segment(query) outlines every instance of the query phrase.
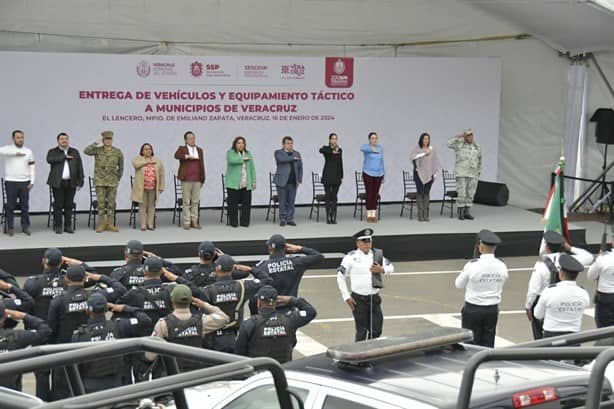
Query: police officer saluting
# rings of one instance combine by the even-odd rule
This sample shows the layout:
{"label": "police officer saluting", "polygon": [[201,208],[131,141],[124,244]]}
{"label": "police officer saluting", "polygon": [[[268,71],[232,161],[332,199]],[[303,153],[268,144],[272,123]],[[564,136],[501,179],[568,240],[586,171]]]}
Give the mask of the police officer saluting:
{"label": "police officer saluting", "polygon": [[[229,322],[229,317],[219,308],[199,299],[192,297],[192,290],[185,285],[179,284],[172,290],[171,297],[174,312],[156,322],[152,336],[165,339],[169,342],[201,348],[205,335],[222,328]],[[200,362],[179,359],[178,362],[181,372],[200,368],[204,365]],[[151,361],[156,359],[157,354],[151,353],[146,353],[146,359]],[[199,308],[199,313],[192,313],[190,309],[191,304]]]}
{"label": "police officer saluting", "polygon": [[614,251],[611,249],[601,253],[590,267],[587,273],[588,280],[597,280],[597,290],[595,304],[595,325],[600,328],[614,325]]}
{"label": "police officer saluting", "polygon": [[[26,292],[19,287],[14,277],[2,270],[0,270],[0,302],[3,302],[6,309],[27,312],[31,312],[34,304],[33,298]],[[3,328],[14,328],[17,324],[17,322],[11,319],[6,319]]]}
{"label": "police officer saluting", "polygon": [[111,272],[110,276],[118,281],[129,290],[142,284],[144,280],[143,266],[144,248],[142,242],[135,240],[130,240],[126,245],[124,252],[124,256],[126,264],[115,269]]}
{"label": "police officer saluting", "polygon": [[[215,283],[216,279],[215,269],[216,271],[215,261],[219,256],[223,254],[221,250],[217,249],[212,241],[204,241],[199,244],[198,253],[200,261],[199,264],[191,266],[190,268],[186,269],[182,277],[190,281],[196,288],[203,288],[211,284]],[[232,272],[232,279],[239,280],[249,276],[249,267],[236,265],[243,270],[234,269]]]}
{"label": "police officer saluting", "polygon": [[215,262],[216,268],[216,282],[206,287],[202,291],[202,300],[220,308],[230,317],[230,322],[220,329],[208,335],[206,340],[208,348],[223,352],[234,353],[235,341],[238,331],[240,325],[243,321],[243,314],[245,302],[254,296],[260,287],[271,282],[270,278],[264,283],[258,279],[241,281],[232,279],[232,271],[234,270],[235,264],[231,256],[224,254],[217,257]]}
{"label": "police officer saluting", "polygon": [[508,270],[505,264],[495,257],[495,249],[501,242],[500,238],[492,231],[484,229],[478,233],[480,257],[467,263],[455,281],[456,288],[465,288],[465,303],[461,313],[462,319],[462,327],[473,331],[473,344],[494,348],[496,328],[503,286],[508,277]]}
{"label": "police officer saluting", "polygon": [[584,311],[590,304],[589,296],[586,290],[576,284],[576,279],[578,275],[584,268],[582,264],[570,255],[562,254],[559,258],[560,271],[559,274],[560,282],[548,286],[542,293],[534,310],[535,318],[543,320],[543,334],[544,338],[573,333],[580,332]]}
{"label": "police officer saluting", "polygon": [[562,235],[553,231],[545,231],[543,238],[545,245],[544,253],[535,264],[529,281],[526,298],[525,308],[527,317],[531,323],[534,339],[539,339],[543,337],[542,322],[534,317],[533,311],[538,301],[541,294],[549,284],[553,284],[559,281],[558,268],[558,260],[564,251],[568,253],[579,262],[585,266],[589,265],[593,260],[592,254],[585,250],[580,248],[570,246]]}
{"label": "police officer saluting", "polygon": [[[271,357],[282,363],[292,361],[292,353],[297,329],[305,325],[315,318],[317,312],[305,299],[288,296],[278,296],[276,289],[266,284],[258,290],[257,297],[258,314],[252,316],[241,324],[235,346],[236,354],[252,357]],[[276,306],[285,307],[283,311],[276,310]]]}
{"label": "police officer saluting", "polygon": [[[383,326],[383,316],[381,308],[381,299],[379,292],[383,286],[381,275],[394,272],[394,266],[384,257],[382,249],[372,249],[372,241],[373,229],[367,228],[354,234],[357,249],[350,252],[344,257],[337,271],[337,283],[344,301],[351,309],[355,322],[355,341],[377,338],[381,335]],[[350,277],[351,294],[348,290],[346,280]]]}
{"label": "police officer saluting", "polygon": [[[74,331],[72,337],[72,342],[89,342],[108,341],[123,338],[138,337],[147,335],[143,329],[152,325],[149,317],[136,307],[121,305],[109,304],[104,296],[98,292],[94,292],[87,298],[87,322]],[[80,365],[79,369],[86,393],[94,392],[120,386],[122,385],[122,376],[125,368],[124,360],[117,357],[112,357],[89,362]],[[109,307],[116,311],[124,312],[130,314],[131,318],[120,318],[106,321],[105,314]]]}
{"label": "police officer saluting", "polygon": [[[50,333],[50,329],[44,320],[30,314],[5,308],[4,302],[0,301],[0,353],[21,349],[29,346],[43,344],[47,339]],[[11,375],[13,376],[0,377],[0,386],[17,390],[21,390],[21,375]],[[16,321],[23,321],[25,326],[30,330],[13,329],[6,328],[5,324],[7,320]]]}

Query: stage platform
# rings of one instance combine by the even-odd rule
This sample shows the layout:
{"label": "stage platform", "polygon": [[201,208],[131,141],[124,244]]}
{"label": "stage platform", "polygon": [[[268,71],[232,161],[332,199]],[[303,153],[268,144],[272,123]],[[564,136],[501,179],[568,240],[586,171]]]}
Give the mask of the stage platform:
{"label": "stage platform", "polygon": [[[439,203],[431,203],[431,222],[423,223],[410,219],[408,210],[400,217],[400,204],[382,205],[382,219],[375,225],[352,217],[353,206],[340,206],[337,225],[327,225],[322,207],[319,223],[309,219],[309,207],[298,207],[296,217],[297,227],[284,226],[265,220],[266,209],[258,208],[252,210],[252,222],[249,228],[232,228],[220,222],[220,209],[201,209],[202,230],[192,229],[188,231],[171,224],[172,212],[163,211],[157,213],[157,230],[144,232],[128,227],[128,213],[118,213],[118,233],[107,232],[99,234],[87,227],[87,214],[79,214],[76,234],[57,234],[47,227],[47,215],[32,216],[32,236],[26,236],[17,229],[14,237],[2,235],[0,242],[0,267],[16,275],[31,275],[41,272],[41,260],[45,247],[60,247],[66,255],[90,262],[103,272],[122,263],[123,249],[129,239],[139,239],[146,245],[146,249],[184,266],[197,263],[197,244],[203,240],[211,240],[222,250],[236,257],[239,262],[252,263],[266,256],[265,240],[274,233],[281,233],[291,242],[315,248],[326,254],[326,260],[321,267],[336,266],[344,253],[355,247],[351,236],[361,228],[372,227],[375,231],[375,246],[384,249],[387,257],[394,261],[401,261],[467,258],[472,256],[476,233],[483,228],[493,230],[501,236],[503,243],[497,251],[499,257],[537,255],[543,229],[539,214],[512,206],[498,207],[475,205],[472,212],[475,217],[474,221],[451,219],[449,209],[441,216]],[[572,243],[585,247],[586,228],[571,223]]]}

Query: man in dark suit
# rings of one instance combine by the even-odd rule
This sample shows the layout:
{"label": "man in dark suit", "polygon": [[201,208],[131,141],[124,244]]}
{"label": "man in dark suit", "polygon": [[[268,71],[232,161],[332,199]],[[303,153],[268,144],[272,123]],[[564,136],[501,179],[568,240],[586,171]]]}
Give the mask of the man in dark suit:
{"label": "man in dark suit", "polygon": [[74,198],[77,188],[81,188],[84,183],[84,176],[82,160],[78,150],[69,146],[69,136],[63,132],[57,135],[58,146],[49,150],[47,154],[47,161],[50,165],[50,170],[47,183],[52,189],[53,197],[54,225],[54,229],[57,234],[61,234],[63,231],[69,233],[74,233],[72,223]]}
{"label": "man in dark suit", "polygon": [[297,226],[294,220],[296,189],[302,182],[303,170],[303,166],[300,153],[294,150],[292,137],[288,136],[284,136],[282,140],[282,149],[276,150],[274,154],[277,166],[276,174],[274,180],[276,185],[279,198],[279,206],[280,226],[290,225],[291,226]]}

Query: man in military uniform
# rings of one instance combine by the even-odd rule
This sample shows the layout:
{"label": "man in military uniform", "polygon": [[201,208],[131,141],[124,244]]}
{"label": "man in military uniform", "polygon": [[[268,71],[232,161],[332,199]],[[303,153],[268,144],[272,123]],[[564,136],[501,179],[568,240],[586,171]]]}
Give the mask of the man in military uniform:
{"label": "man in military uniform", "polygon": [[258,279],[252,280],[237,280],[233,279],[232,275],[235,265],[234,261],[230,255],[223,254],[218,256],[215,262],[216,268],[216,281],[212,284],[205,287],[201,292],[201,299],[214,306],[221,308],[230,318],[230,322],[220,329],[208,335],[206,341],[207,348],[223,352],[234,353],[235,341],[238,330],[240,325],[243,321],[244,304],[255,295],[259,288],[273,281],[269,278],[266,282],[262,282]]}
{"label": "man in military uniform", "polygon": [[[345,256],[337,270],[337,283],[343,299],[351,310],[355,321],[355,341],[377,338],[381,335],[383,326],[383,314],[381,308],[381,297],[379,293],[383,286],[381,278],[382,274],[391,274],[394,270],[394,266],[384,257],[382,249],[372,249],[372,240],[373,230],[368,228],[355,233],[353,237],[356,243],[357,249],[350,252]],[[350,277],[351,294],[348,290],[346,280]]]}
{"label": "man in military uniform", "polygon": [[535,308],[534,313],[535,318],[543,320],[543,336],[546,338],[578,332],[580,332],[584,311],[590,304],[589,294],[575,282],[578,275],[585,267],[573,257],[567,254],[562,254],[559,258],[559,262],[560,270],[559,274],[560,282],[551,285],[543,291]]}
{"label": "man in military uniform", "polygon": [[461,220],[467,219],[472,220],[475,218],[470,214],[470,210],[477,187],[478,181],[481,171],[481,148],[475,141],[472,129],[466,129],[462,135],[454,137],[448,140],[448,147],[455,151],[455,169],[457,200],[456,198],[458,217]]}
{"label": "man in military uniform", "polygon": [[115,221],[115,214],[117,187],[123,174],[124,160],[122,152],[117,148],[113,146],[113,131],[103,131],[101,141],[93,143],[85,148],[84,154],[95,157],[94,181],[98,205],[99,224],[96,229],[97,234],[105,230],[117,232],[118,230],[114,223]]}
{"label": "man in military uniform", "polygon": [[[610,249],[603,252],[597,257],[595,261],[590,267],[587,273],[588,280],[597,280],[597,288],[595,304],[595,323],[598,328],[606,327],[614,325],[614,250]],[[612,243],[614,246],[614,238]]]}
{"label": "man in military uniform", "polygon": [[[259,312],[241,323],[235,345],[236,354],[252,357],[271,357],[282,363],[292,361],[292,353],[296,337],[296,331],[314,319],[317,313],[313,306],[304,299],[291,296],[279,296],[276,289],[267,285],[260,288],[257,294],[257,304]],[[282,306],[284,312],[277,310],[277,306]]]}
{"label": "man in military uniform", "polygon": [[[104,296],[98,292],[93,292],[87,299],[87,311],[88,321],[73,332],[71,342],[90,342],[107,341],[116,339],[146,336],[144,328],[152,325],[150,318],[141,310],[135,307],[125,305],[109,304]],[[94,392],[120,386],[122,385],[122,376],[126,365],[124,359],[113,357],[88,362],[80,365],[79,369],[86,393]],[[129,317],[107,320],[104,315],[109,308],[114,311],[120,311],[130,315]]]}
{"label": "man in military uniform", "polygon": [[500,238],[494,233],[485,229],[478,232],[480,257],[467,263],[455,281],[456,288],[465,288],[465,302],[461,311],[462,327],[473,331],[473,344],[494,348],[496,328],[503,286],[508,277],[508,270],[505,264],[495,257],[495,249],[501,242]]}
{"label": "man in military uniform", "polygon": [[[24,312],[5,308],[4,302],[0,301],[0,353],[21,349],[30,346],[42,344],[46,341],[50,333],[50,329],[44,320]],[[0,386],[17,390],[21,390],[21,375],[11,375],[13,376],[0,377]],[[15,321],[23,321],[25,327],[29,328],[29,330],[5,328],[6,320]]]}
{"label": "man in military uniform", "polygon": [[564,252],[569,254],[584,266],[590,265],[593,260],[592,254],[585,250],[577,247],[570,246],[562,235],[553,231],[545,231],[543,238],[545,244],[544,253],[534,265],[528,285],[525,306],[527,317],[531,323],[534,339],[539,339],[543,337],[542,321],[535,318],[533,312],[541,294],[549,284],[553,284],[559,281],[558,272],[558,261],[560,257]]}
{"label": "man in military uniform", "polygon": [[[172,290],[171,297],[174,312],[156,322],[152,335],[166,340],[173,343],[201,348],[204,336],[224,327],[229,321],[229,317],[218,307],[196,298],[192,298],[192,290],[185,285],[179,284]],[[185,371],[202,368],[202,363],[186,360],[177,360],[181,371]],[[157,354],[151,353],[146,353],[146,359],[151,361],[157,358]],[[199,309],[200,313],[192,313],[190,309],[191,303]]]}

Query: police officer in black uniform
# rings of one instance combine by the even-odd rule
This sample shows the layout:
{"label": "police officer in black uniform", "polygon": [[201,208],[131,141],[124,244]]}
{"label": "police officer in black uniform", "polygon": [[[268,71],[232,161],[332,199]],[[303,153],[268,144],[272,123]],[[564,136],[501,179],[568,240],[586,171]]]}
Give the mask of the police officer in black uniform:
{"label": "police officer in black uniform", "polygon": [[[34,345],[43,344],[47,339],[50,333],[50,329],[44,320],[30,314],[6,308],[4,302],[0,301],[0,353],[11,351],[28,347]],[[0,377],[0,386],[17,390],[21,390],[21,375],[12,375],[14,376]],[[31,329],[28,330],[6,328],[5,324],[7,320],[14,321],[23,321],[25,326]]]}
{"label": "police officer in black uniform", "polygon": [[259,288],[266,284],[270,284],[273,280],[269,278],[264,282],[258,279],[250,280],[236,280],[232,278],[232,271],[234,270],[235,264],[231,256],[224,254],[217,257],[215,262],[216,268],[216,282],[204,288],[201,292],[201,299],[213,305],[221,308],[230,318],[230,322],[220,329],[206,337],[206,348],[229,353],[234,353],[235,340],[240,325],[243,319],[244,304],[256,294]]}
{"label": "police officer in black uniform", "polygon": [[[199,260],[199,264],[193,265],[190,268],[186,269],[182,276],[191,282],[194,286],[202,289],[208,285],[212,284],[216,281],[215,270],[215,260],[224,253],[219,249],[215,247],[214,243],[208,241],[204,241],[199,244],[198,252]],[[237,265],[240,269],[233,270],[232,275],[232,279],[237,280],[248,278],[250,269],[247,266]]]}
{"label": "police officer in black uniform", "polygon": [[[73,332],[72,342],[89,342],[108,341],[123,338],[138,337],[147,335],[143,328],[151,326],[151,320],[144,312],[135,307],[108,303],[107,299],[99,292],[94,292],[87,298],[87,308],[88,321]],[[86,393],[89,393],[121,386],[126,364],[123,358],[113,357],[88,362],[80,365],[79,368]],[[130,317],[107,320],[104,315],[109,308],[115,311],[120,311],[130,315]]]}
{"label": "police officer in black uniform", "polygon": [[[298,297],[298,288],[302,277],[305,271],[325,259],[321,253],[314,249],[294,244],[287,243],[285,237],[277,234],[271,236],[267,242],[267,246],[270,256],[268,260],[264,260],[255,265],[252,269],[252,274],[263,282],[266,277],[264,272],[273,279],[272,285],[280,295],[288,295],[294,297]],[[256,300],[252,299],[250,303],[250,310],[253,316],[256,312]],[[286,253],[300,253],[305,254],[302,256],[290,256]],[[289,308],[287,306],[281,308]]]}
{"label": "police officer in black uniform", "polygon": [[[0,301],[4,303],[5,308],[9,310],[14,310],[24,312],[31,312],[34,304],[33,298],[26,292],[19,287],[14,277],[0,269]],[[4,321],[4,328],[14,328],[17,324],[17,322],[9,318]]]}
{"label": "police officer in black uniform", "polygon": [[[251,357],[271,357],[282,363],[292,361],[292,353],[297,329],[305,325],[315,318],[316,310],[304,299],[291,296],[279,296],[274,287],[266,285],[260,288],[257,294],[257,302],[259,313],[242,322],[240,327],[235,346],[235,353]],[[283,311],[276,310],[277,305],[284,307]]]}
{"label": "police officer in black uniform", "polygon": [[143,265],[144,253],[143,255],[144,249],[142,242],[135,240],[130,240],[126,245],[124,252],[124,256],[126,264],[115,269],[111,272],[110,276],[121,283],[128,290],[138,286],[143,283],[144,279]]}

